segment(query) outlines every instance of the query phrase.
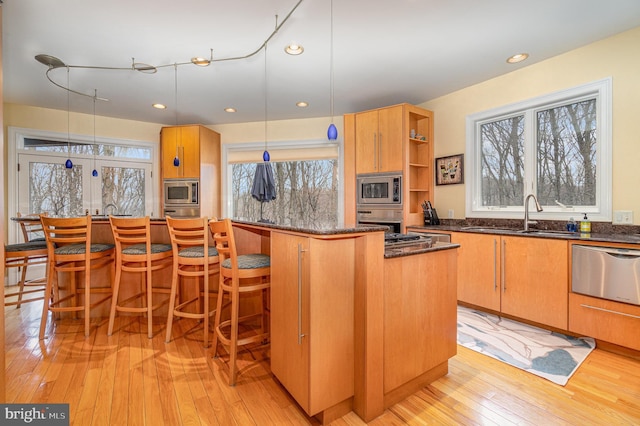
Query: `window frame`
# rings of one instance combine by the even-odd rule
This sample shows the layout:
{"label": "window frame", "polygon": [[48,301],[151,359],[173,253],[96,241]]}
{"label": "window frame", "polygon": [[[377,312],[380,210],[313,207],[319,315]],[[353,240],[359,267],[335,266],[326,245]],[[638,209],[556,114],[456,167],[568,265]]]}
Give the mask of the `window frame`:
{"label": "window frame", "polygon": [[[19,208],[17,191],[18,179],[17,165],[18,161],[18,154],[23,153],[33,155],[65,156],[57,153],[38,153],[37,151],[23,150],[25,138],[45,139],[61,141],[70,141],[87,144],[94,144],[94,135],[70,134],[52,131],[8,126],[8,158],[10,159],[7,163],[8,174],[7,187],[7,200],[9,216],[13,216]],[[159,152],[160,148],[157,142],[109,138],[95,136],[95,143],[115,145],[138,146],[150,149],[152,153],[150,161],[151,165],[151,194],[152,198],[150,214],[160,211],[160,201],[158,196],[159,180],[155,177],[160,176],[159,169],[160,159]],[[8,242],[14,242],[18,240],[18,227],[10,223],[8,227]],[[133,164],[147,162],[134,159],[121,159],[117,161]],[[87,160],[93,165],[93,156],[86,156]],[[96,185],[92,181],[89,185]]]}
{"label": "window frame", "polygon": [[596,185],[596,206],[587,208],[578,206],[565,208],[558,205],[544,206],[542,212],[533,212],[532,216],[547,220],[567,220],[571,217],[580,219],[583,213],[587,213],[592,221],[612,221],[612,120],[612,81],[609,77],[600,80],[519,102],[472,114],[466,117],[466,130],[465,183],[465,215],[470,218],[521,219],[524,212],[524,198],[522,205],[509,207],[481,206],[481,162],[480,125],[488,121],[494,121],[519,115],[524,115],[525,160],[525,187],[524,194],[536,193],[537,168],[536,151],[536,118],[539,111],[582,100],[595,97],[597,106]]}
{"label": "window frame", "polygon": [[[338,210],[337,215],[339,223],[343,221],[344,215],[344,152],[343,145],[339,143],[329,143],[323,140],[306,140],[304,141],[269,141],[266,145],[271,157],[271,162],[282,161],[300,161],[322,159],[327,159],[327,156],[305,156],[305,153],[338,149],[337,157],[330,157],[338,160]],[[265,150],[265,142],[249,142],[247,143],[232,143],[222,144],[222,157],[221,190],[223,217],[232,217],[233,211],[233,205],[231,197],[232,163],[247,163],[252,162],[257,163],[263,161],[260,153],[254,161],[239,161],[229,162],[229,158],[237,154],[256,152],[261,153]]]}

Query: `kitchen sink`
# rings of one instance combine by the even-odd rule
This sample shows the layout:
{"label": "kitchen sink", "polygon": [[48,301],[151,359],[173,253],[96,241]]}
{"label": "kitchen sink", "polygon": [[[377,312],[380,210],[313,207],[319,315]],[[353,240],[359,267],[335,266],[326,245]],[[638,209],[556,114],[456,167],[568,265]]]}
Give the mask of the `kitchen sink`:
{"label": "kitchen sink", "polygon": [[489,226],[468,226],[466,227],[462,227],[461,230],[471,231],[484,232],[512,232],[516,231],[516,229],[510,228],[505,228]]}
{"label": "kitchen sink", "polygon": [[528,230],[522,230],[518,231],[519,233],[530,234],[552,235],[571,235],[576,234],[575,232],[560,230],[545,230],[535,229],[532,229]]}

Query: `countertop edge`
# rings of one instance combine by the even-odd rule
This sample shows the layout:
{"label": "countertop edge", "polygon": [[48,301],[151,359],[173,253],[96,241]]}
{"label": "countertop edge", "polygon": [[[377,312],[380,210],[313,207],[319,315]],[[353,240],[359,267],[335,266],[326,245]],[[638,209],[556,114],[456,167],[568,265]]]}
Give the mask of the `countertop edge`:
{"label": "countertop edge", "polygon": [[423,231],[434,231],[455,232],[485,234],[505,235],[512,236],[537,238],[556,239],[571,241],[587,241],[607,243],[616,243],[640,245],[640,234],[613,234],[591,233],[557,233],[559,234],[546,233],[541,228],[540,233],[533,232],[531,233],[525,233],[520,230],[499,228],[493,229],[488,226],[481,229],[465,229],[465,227],[447,225],[427,226],[407,226],[408,229]]}
{"label": "countertop edge", "polygon": [[320,235],[325,236],[336,235],[357,234],[373,232],[383,232],[388,228],[385,226],[374,225],[358,226],[350,226],[327,228],[322,228],[316,229],[305,226],[300,226],[284,225],[275,223],[251,221],[239,219],[231,219],[234,224],[245,225],[277,230],[302,233],[314,235]]}

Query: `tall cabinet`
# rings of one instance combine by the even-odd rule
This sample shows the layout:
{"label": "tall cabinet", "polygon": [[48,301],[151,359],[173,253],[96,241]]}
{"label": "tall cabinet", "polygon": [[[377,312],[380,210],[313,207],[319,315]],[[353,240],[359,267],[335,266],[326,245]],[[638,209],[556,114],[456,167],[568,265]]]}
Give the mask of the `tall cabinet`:
{"label": "tall cabinet", "polygon": [[273,373],[309,416],[314,416],[354,396],[354,288],[356,257],[356,238],[345,238],[325,239],[273,231],[271,237],[271,369]]}
{"label": "tall cabinet", "polygon": [[[162,127],[160,136],[162,164],[161,166],[162,180],[169,179],[198,179],[200,195],[200,216],[217,217],[221,216],[221,204],[220,200],[221,192],[221,155],[220,134],[206,127],[199,125]],[[177,156],[180,165],[175,166],[174,161]]]}
{"label": "tall cabinet", "polygon": [[[400,104],[379,109],[349,114],[344,116],[345,160],[345,185],[355,187],[355,178],[357,174],[387,172],[401,172],[403,177],[403,226],[422,225],[424,219],[421,205],[424,200],[433,201],[433,185],[434,179],[433,160],[433,112],[408,104]],[[345,188],[345,221],[354,223],[356,218],[354,190]]]}

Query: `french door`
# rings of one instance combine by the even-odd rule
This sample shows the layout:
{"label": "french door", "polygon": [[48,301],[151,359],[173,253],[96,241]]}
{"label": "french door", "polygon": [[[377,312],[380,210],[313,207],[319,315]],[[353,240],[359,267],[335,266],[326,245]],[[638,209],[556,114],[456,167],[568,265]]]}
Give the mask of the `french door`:
{"label": "french door", "polygon": [[19,168],[18,173],[17,203],[20,213],[37,213],[46,212],[51,216],[76,216],[86,214],[114,214],[140,216],[151,214],[153,206],[151,164],[119,159],[95,159],[73,158],[73,168],[66,168],[64,156],[18,153]]}

